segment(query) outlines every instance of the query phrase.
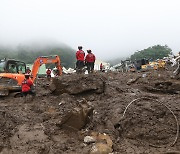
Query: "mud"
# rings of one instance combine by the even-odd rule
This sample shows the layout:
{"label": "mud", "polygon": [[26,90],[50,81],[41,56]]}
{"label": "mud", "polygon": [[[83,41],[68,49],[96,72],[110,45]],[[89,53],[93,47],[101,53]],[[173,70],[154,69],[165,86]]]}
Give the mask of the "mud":
{"label": "mud", "polygon": [[[37,79],[36,86],[37,95],[32,101],[30,96],[27,97],[25,103],[24,98],[0,98],[0,154],[19,154],[23,153],[32,154],[36,153],[41,154],[53,154],[57,153],[70,154],[89,154],[94,144],[92,143],[88,144],[84,143],[84,137],[91,135],[94,132],[108,135],[112,141],[112,145],[113,153],[133,154],[135,153],[139,154],[166,153],[178,153],[180,150],[180,138],[177,134],[177,122],[172,114],[174,114],[180,124],[180,80],[170,79],[170,72],[164,71],[147,71],[149,72],[129,73],[110,72],[108,73],[95,73],[91,75],[67,75],[50,82],[45,79]],[[86,124],[76,130],[68,130],[60,125],[64,119],[65,115],[70,112],[79,105],[82,101],[86,101],[89,105],[93,107],[93,116]],[[124,111],[130,102],[141,97],[145,97],[150,99],[135,102],[129,105],[123,117]],[[57,83],[53,88],[52,84]]]}

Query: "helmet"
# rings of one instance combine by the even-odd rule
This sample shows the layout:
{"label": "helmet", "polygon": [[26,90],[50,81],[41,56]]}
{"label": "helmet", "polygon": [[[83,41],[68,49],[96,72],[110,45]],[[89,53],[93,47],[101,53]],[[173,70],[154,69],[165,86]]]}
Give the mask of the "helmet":
{"label": "helmet", "polygon": [[87,50],[88,53],[92,53],[91,52],[90,48],[89,50]]}
{"label": "helmet", "polygon": [[30,76],[30,74],[26,73],[25,76],[25,78],[29,78]]}
{"label": "helmet", "polygon": [[78,49],[81,50],[82,48],[82,46],[78,46]]}

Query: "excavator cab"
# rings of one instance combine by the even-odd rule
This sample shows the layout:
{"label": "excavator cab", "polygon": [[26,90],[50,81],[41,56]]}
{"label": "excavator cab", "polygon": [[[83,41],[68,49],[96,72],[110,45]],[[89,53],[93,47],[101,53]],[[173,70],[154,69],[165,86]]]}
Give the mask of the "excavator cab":
{"label": "excavator cab", "polygon": [[23,62],[15,60],[9,60],[3,59],[5,60],[1,60],[0,63],[0,73],[10,73],[25,74],[26,70],[26,64]]}
{"label": "excavator cab", "polygon": [[5,96],[9,95],[9,91],[20,91],[21,89],[21,84],[24,79],[24,75],[26,71],[26,64],[23,62],[17,60],[9,59],[4,59],[0,61],[0,96]]}

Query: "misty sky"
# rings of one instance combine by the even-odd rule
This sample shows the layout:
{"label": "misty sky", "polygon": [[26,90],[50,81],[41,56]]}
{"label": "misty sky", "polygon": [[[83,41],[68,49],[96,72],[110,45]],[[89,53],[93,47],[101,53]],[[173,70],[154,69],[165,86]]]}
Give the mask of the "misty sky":
{"label": "misty sky", "polygon": [[57,42],[61,42],[66,44],[76,50],[78,45],[82,45],[85,49],[92,49],[98,59],[105,59],[128,56],[134,53],[135,51],[144,49],[157,44],[163,45],[167,44],[176,54],[180,49],[180,0],[0,0],[0,44],[7,45],[16,45],[34,41]]}

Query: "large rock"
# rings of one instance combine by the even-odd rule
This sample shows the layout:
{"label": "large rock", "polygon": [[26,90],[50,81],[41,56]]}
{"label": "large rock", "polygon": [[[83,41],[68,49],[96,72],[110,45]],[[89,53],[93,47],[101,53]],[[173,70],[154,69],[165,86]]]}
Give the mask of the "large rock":
{"label": "large rock", "polygon": [[93,116],[93,107],[90,105],[85,100],[82,102],[80,102],[79,106],[76,107],[70,110],[69,112],[65,113],[64,117],[63,117],[61,122],[57,125],[63,128],[77,131],[78,130],[82,129],[84,127],[92,120]]}
{"label": "large rock", "polygon": [[113,143],[110,137],[106,134],[102,134],[94,132],[93,131],[91,135],[94,136],[92,137],[96,139],[96,142],[90,151],[90,154],[108,154],[112,152],[113,151],[112,147]]}
{"label": "large rock", "polygon": [[107,144],[101,143],[96,143],[92,148],[90,152],[90,154],[108,154],[112,152],[112,148],[110,148]]}
{"label": "large rock", "polygon": [[103,78],[100,75],[96,74],[82,75],[84,74],[73,74],[69,75],[64,75],[58,78],[54,78],[52,83],[50,86],[51,91],[55,94],[64,94],[62,93],[74,94],[91,93],[103,93],[105,88],[105,82]]}

